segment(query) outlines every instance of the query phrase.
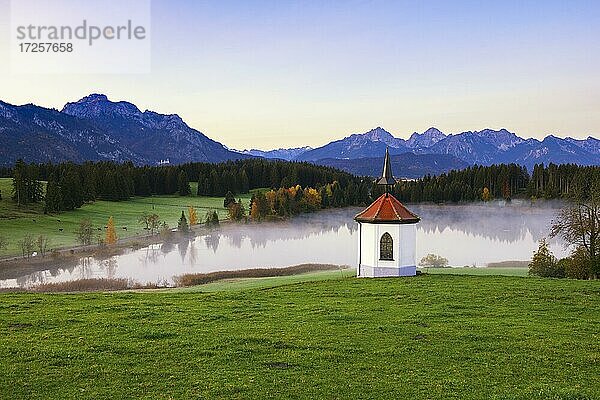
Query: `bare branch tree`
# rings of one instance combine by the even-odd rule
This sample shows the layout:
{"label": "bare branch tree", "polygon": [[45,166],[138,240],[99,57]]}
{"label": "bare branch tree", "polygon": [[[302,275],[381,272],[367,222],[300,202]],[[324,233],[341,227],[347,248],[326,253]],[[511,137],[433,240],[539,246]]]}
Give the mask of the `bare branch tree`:
{"label": "bare branch tree", "polygon": [[83,245],[90,245],[92,241],[93,235],[93,230],[92,225],[89,219],[82,219],[78,228],[76,232],[75,232],[77,236],[77,240]]}
{"label": "bare branch tree", "polygon": [[589,259],[592,270],[592,274],[596,277],[600,274],[600,175],[586,182],[580,182],[577,188],[573,190],[572,194],[566,206],[558,212],[557,217],[553,220],[550,235],[552,237],[559,237],[564,240],[567,246],[579,247],[584,249]]}
{"label": "bare branch tree", "polygon": [[27,233],[18,243],[19,247],[21,250],[23,258],[25,258],[29,259],[34,251],[35,245],[33,237],[30,233]]}
{"label": "bare branch tree", "polygon": [[155,213],[149,214],[151,213],[144,213],[138,218],[138,222],[139,222],[145,225],[145,230],[149,231],[152,235],[158,232],[161,225],[161,222],[158,215]]}
{"label": "bare branch tree", "polygon": [[36,240],[37,248],[41,257],[45,257],[49,244],[49,240],[47,236],[43,235],[39,235]]}

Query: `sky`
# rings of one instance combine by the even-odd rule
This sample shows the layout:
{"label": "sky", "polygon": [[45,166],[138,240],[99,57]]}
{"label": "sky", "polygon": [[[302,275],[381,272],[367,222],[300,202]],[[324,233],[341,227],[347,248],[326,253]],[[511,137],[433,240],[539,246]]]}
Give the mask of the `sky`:
{"label": "sky", "polygon": [[10,41],[9,0],[0,0],[0,100],[15,104],[29,103],[61,109],[64,104],[92,93],[105,93],[112,101],[125,100],[160,113],[177,113],[192,127],[234,149],[317,146],[380,126],[402,139],[433,126],[447,133],[504,127],[524,137],[542,138],[549,134],[579,138],[600,137],[600,1],[290,1],[213,1],[153,0],[151,11],[151,72],[138,74],[13,74],[7,63]]}

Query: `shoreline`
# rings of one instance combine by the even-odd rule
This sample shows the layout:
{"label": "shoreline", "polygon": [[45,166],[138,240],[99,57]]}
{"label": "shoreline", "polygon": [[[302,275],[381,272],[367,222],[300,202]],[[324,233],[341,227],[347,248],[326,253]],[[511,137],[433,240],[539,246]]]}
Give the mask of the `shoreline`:
{"label": "shoreline", "polygon": [[[172,293],[177,292],[196,292],[200,293],[221,292],[271,288],[293,284],[326,280],[333,280],[355,278],[355,268],[347,265],[327,264],[301,264],[280,268],[256,268],[244,270],[222,271],[194,274],[185,274],[197,279],[189,284],[170,286],[162,286],[153,284],[141,285],[121,278],[111,279],[106,278],[88,279],[82,279],[41,285],[28,288],[6,288],[0,289],[0,295],[22,293],[32,294],[99,293],[116,293],[133,292],[137,293],[152,292]],[[438,275],[469,276],[474,278],[494,276],[498,277],[529,278],[528,269],[521,267],[446,267],[444,268],[419,268],[416,277],[405,277],[404,279],[415,278],[419,276]],[[385,278],[393,280],[402,278]]]}
{"label": "shoreline", "polygon": [[[177,237],[179,232],[173,232],[173,237],[169,240],[164,240],[159,233],[152,235],[140,235],[130,236],[119,240],[116,244],[111,246],[105,245],[86,245],[70,246],[54,249],[43,257],[38,255],[27,258],[20,256],[15,256],[0,258],[0,279],[4,279],[5,272],[18,268],[25,272],[33,272],[41,270],[40,268],[45,267],[45,269],[58,268],[71,261],[76,261],[85,257],[102,257],[106,258],[122,254],[128,250],[135,250],[155,244],[161,244],[169,242],[176,243],[179,239],[185,237]],[[194,226],[190,227],[190,234],[187,238],[194,238],[205,234],[219,227],[209,228],[199,224]],[[220,221],[220,225],[230,225],[234,223],[228,220]]]}
{"label": "shoreline", "polygon": [[174,286],[163,286],[155,284],[139,284],[123,278],[102,278],[80,279],[54,283],[42,284],[26,288],[17,287],[13,288],[0,288],[0,294],[5,293],[92,293],[160,290],[165,291],[179,290],[188,291],[194,291],[207,286],[220,286],[232,283],[245,286],[244,282],[253,282],[270,281],[277,286],[302,278],[301,280],[317,280],[324,275],[331,279],[340,274],[340,276],[349,277],[354,276],[355,268],[347,265],[309,263],[277,268],[256,268],[241,270],[217,271],[206,273],[192,273],[179,275]]}

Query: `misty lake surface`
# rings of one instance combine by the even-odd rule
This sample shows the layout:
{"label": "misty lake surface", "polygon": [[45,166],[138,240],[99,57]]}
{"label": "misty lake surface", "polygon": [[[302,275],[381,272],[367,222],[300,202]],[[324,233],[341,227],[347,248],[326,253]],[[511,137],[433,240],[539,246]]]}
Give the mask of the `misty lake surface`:
{"label": "misty lake surface", "polygon": [[[157,244],[135,250],[126,250],[123,254],[104,259],[84,257],[61,266],[22,275],[16,270],[13,277],[4,275],[0,283],[0,288],[19,287],[30,287],[38,284],[92,278],[124,278],[140,283],[172,284],[174,276],[186,273],[203,273],[215,271],[288,266],[306,263],[326,263],[357,266],[357,224],[352,220],[360,208],[343,208],[302,215],[286,221],[256,224],[227,224],[206,234],[171,244]],[[529,260],[540,239],[546,236],[551,222],[561,204],[531,205],[527,202],[514,202],[510,204],[499,202],[487,204],[457,205],[407,205],[423,219],[417,226],[417,261],[426,254],[433,253],[447,258],[451,266],[484,266],[488,263],[509,260]],[[564,257],[568,252],[559,241],[551,240],[550,246],[556,257]]]}

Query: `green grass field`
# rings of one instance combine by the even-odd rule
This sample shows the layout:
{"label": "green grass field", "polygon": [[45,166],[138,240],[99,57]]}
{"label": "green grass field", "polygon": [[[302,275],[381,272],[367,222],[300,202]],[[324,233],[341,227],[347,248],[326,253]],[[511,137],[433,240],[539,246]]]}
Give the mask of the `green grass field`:
{"label": "green grass field", "polygon": [[[0,250],[0,256],[20,254],[17,243],[26,233],[31,233],[36,236],[42,234],[50,237],[50,248],[77,245],[75,232],[81,219],[89,218],[95,227],[104,227],[112,214],[114,218],[119,237],[128,237],[145,233],[143,225],[138,222],[139,216],[146,212],[155,212],[172,227],[176,226],[182,210],[186,212],[189,205],[195,206],[199,218],[204,219],[207,210],[217,210],[221,219],[226,218],[227,211],[223,206],[223,197],[173,196],[156,196],[145,198],[135,198],[129,201],[117,202],[97,201],[91,204],[86,204],[80,209],[53,215],[44,215],[42,204],[19,208],[11,199],[12,179],[2,178],[0,182],[0,188],[3,197],[0,201],[0,233],[9,239],[9,247],[5,250]],[[251,194],[239,195],[248,204]],[[191,183],[192,193],[196,193],[197,183]],[[127,227],[126,231],[121,228]]]}
{"label": "green grass field", "polygon": [[340,278],[259,289],[223,287],[226,291],[203,293],[189,290],[80,294],[0,294],[0,398],[13,399],[61,398],[94,399],[105,398],[314,399],[600,399],[600,338],[600,282],[512,277],[429,275],[402,279],[368,279]]}

